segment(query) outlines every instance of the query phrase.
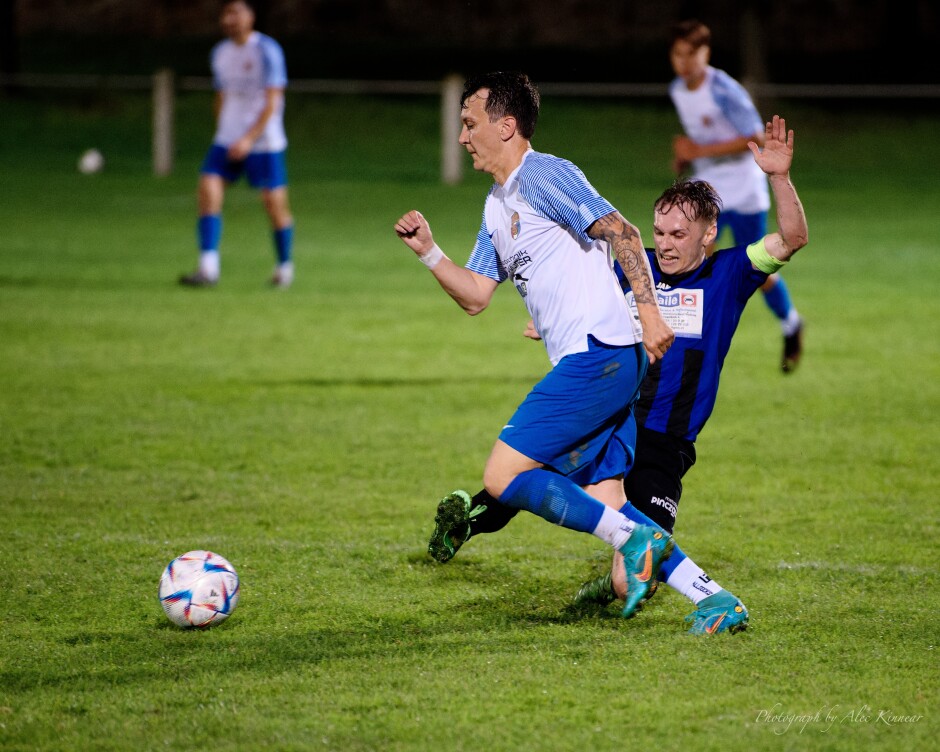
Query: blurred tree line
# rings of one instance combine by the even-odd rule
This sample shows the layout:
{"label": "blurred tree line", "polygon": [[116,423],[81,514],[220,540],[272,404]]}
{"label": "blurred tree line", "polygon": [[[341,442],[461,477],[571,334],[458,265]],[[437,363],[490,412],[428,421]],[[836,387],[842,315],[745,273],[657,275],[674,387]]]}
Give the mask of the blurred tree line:
{"label": "blurred tree line", "polygon": [[[713,63],[739,77],[783,83],[937,83],[938,77],[928,57],[938,31],[939,4],[932,0],[793,0],[784,3],[761,0],[658,0],[649,2],[604,0],[393,0],[257,0],[258,28],[277,38],[286,49],[291,77],[436,79],[448,74],[496,68],[524,69],[539,81],[557,80],[658,82],[671,77],[666,51],[669,28],[677,21],[694,16],[709,24],[714,34]],[[219,0],[0,0],[0,71],[146,73],[167,66],[184,75],[207,75],[208,49],[218,37]]]}

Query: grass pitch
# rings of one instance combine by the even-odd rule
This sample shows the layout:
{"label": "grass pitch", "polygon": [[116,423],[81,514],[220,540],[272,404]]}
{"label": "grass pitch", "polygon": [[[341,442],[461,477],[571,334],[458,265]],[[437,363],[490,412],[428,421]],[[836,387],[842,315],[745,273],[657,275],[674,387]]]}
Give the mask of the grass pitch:
{"label": "grass pitch", "polygon": [[[216,748],[294,750],[609,750],[658,746],[692,749],[928,749],[939,735],[937,540],[940,226],[935,115],[780,107],[798,136],[793,177],[808,211],[811,241],[784,274],[807,325],[806,360],[792,377],[780,375],[778,327],[758,297],[749,306],[729,357],[715,414],[698,443],[699,463],[687,476],[677,537],[687,552],[749,605],[753,627],[742,635],[697,640],[684,633],[689,604],[673,592],[662,592],[638,618],[624,623],[614,611],[578,616],[566,608],[579,583],[603,569],[608,555],[599,542],[522,514],[502,533],[472,541],[450,565],[437,566],[424,555],[436,499],[456,487],[478,490],[484,461],[501,423],[549,366],[542,348],[521,338],[525,309],[508,289],[477,319],[464,316],[394,236],[392,222],[411,207],[424,211],[444,251],[461,262],[472,246],[488,181],[471,173],[459,188],[438,185],[436,102],[293,97],[289,102],[291,195],[296,217],[297,281],[288,292],[265,287],[274,260],[263,214],[253,193],[239,186],[228,194],[223,239],[223,282],[213,291],[178,289],[174,279],[194,266],[194,176],[211,131],[209,98],[193,94],[180,100],[178,171],[163,181],[149,176],[146,98],[5,101],[0,186],[0,652],[0,745],[4,750]],[[674,114],[659,105],[546,101],[535,147],[567,156],[651,239],[650,204],[665,185]],[[155,596],[162,567],[173,557],[195,547],[216,550],[237,566],[244,590],[235,616],[205,633],[180,631],[165,619]],[[84,177],[74,170],[78,154],[93,145],[106,155],[105,173]]]}

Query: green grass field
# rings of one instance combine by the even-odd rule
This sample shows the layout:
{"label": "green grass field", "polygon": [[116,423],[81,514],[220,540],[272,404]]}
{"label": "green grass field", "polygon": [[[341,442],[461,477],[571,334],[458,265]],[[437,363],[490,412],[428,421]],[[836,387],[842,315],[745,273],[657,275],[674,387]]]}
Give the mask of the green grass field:
{"label": "green grass field", "polygon": [[[937,114],[882,114],[876,106],[827,110],[794,104],[780,109],[798,133],[793,177],[808,211],[811,241],[784,274],[807,325],[805,361],[792,377],[780,374],[778,326],[759,298],[750,304],[727,362],[717,410],[698,444],[699,462],[686,478],[677,538],[689,553],[749,605],[753,626],[742,635],[700,639],[684,634],[690,605],[673,591],[661,594],[632,622],[611,611],[579,617],[566,608],[578,585],[607,564],[601,542],[522,514],[502,533],[474,540],[447,566],[434,565],[424,554],[436,500],[453,488],[479,489],[483,463],[501,424],[548,366],[543,348],[521,338],[526,313],[514,292],[502,289],[485,315],[466,318],[394,236],[392,222],[408,208],[423,210],[445,252],[463,262],[472,244],[489,181],[471,173],[459,188],[437,184],[437,102],[424,100],[292,97],[288,122],[298,278],[288,292],[266,288],[274,257],[263,213],[248,188],[233,188],[226,207],[221,285],[210,291],[180,289],[174,280],[195,265],[194,176],[211,132],[208,95],[181,97],[178,171],[166,180],[149,176],[148,101],[99,95],[52,104],[44,97],[0,101],[5,134],[0,143],[0,744],[3,750],[145,749],[354,750],[931,749],[940,735],[938,521],[940,454],[940,194]],[[665,185],[674,115],[660,105],[546,101],[535,146],[571,159],[651,239],[651,202]],[[206,632],[183,632],[166,621],[155,594],[161,570],[174,555],[204,547],[230,558],[242,577],[242,600],[232,619]],[[108,167],[96,177],[76,173],[77,155],[90,145],[103,149]]]}

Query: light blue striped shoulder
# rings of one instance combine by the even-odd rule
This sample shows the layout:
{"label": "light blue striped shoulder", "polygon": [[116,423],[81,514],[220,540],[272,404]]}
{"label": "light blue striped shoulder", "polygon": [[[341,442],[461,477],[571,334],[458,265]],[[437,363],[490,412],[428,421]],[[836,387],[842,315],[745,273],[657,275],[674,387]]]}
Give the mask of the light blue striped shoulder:
{"label": "light blue striped shoulder", "polygon": [[749,136],[763,131],[764,124],[747,90],[736,80],[724,71],[719,69],[713,69],[713,76],[711,85],[713,97],[725,115],[741,135]]}
{"label": "light blue striped shoulder", "polygon": [[567,160],[546,153],[534,152],[527,156],[520,170],[518,178],[521,194],[530,206],[546,218],[572,229],[587,242],[591,239],[584,232],[598,219],[614,211],[614,207],[600,195],[577,166]]}
{"label": "light blue striped shoulder", "polygon": [[283,51],[279,43],[271,37],[259,32],[259,45],[261,49],[264,68],[264,83],[266,87],[275,88],[284,88],[287,84],[286,62]]}

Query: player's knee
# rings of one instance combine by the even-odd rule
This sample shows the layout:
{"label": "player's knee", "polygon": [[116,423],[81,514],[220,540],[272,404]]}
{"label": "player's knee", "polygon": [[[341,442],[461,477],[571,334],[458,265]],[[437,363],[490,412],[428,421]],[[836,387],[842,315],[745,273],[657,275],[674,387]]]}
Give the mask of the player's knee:
{"label": "player's knee", "polygon": [[292,219],[290,213],[286,191],[282,188],[277,189],[263,190],[261,194],[262,202],[267,212],[275,223],[279,226],[284,226],[290,223]]}
{"label": "player's knee", "polygon": [[483,481],[485,490],[496,499],[500,498],[502,494],[512,481],[514,476],[498,469],[488,465],[484,472],[484,476]]}

